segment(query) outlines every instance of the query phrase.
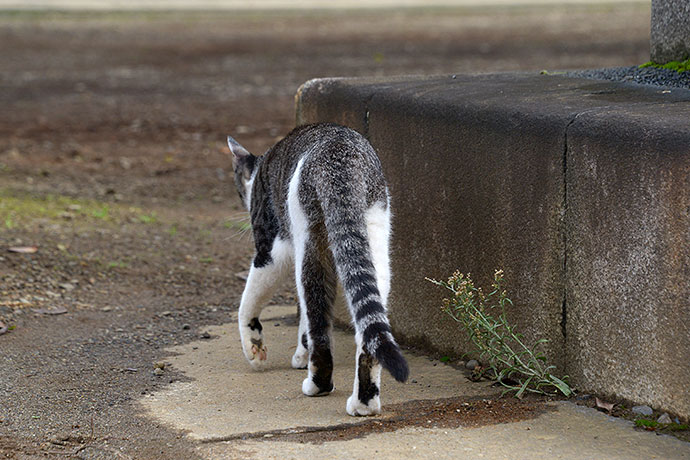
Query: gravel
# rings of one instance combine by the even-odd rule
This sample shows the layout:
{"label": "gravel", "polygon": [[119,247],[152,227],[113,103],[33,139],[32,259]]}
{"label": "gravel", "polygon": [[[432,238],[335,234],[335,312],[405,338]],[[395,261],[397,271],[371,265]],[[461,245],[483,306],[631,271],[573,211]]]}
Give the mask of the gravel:
{"label": "gravel", "polygon": [[572,77],[609,80],[635,83],[639,84],[659,86],[690,89],[690,72],[684,72],[680,73],[672,70],[653,68],[654,67],[641,68],[637,66],[629,67],[618,67],[576,71],[567,72],[566,75]]}

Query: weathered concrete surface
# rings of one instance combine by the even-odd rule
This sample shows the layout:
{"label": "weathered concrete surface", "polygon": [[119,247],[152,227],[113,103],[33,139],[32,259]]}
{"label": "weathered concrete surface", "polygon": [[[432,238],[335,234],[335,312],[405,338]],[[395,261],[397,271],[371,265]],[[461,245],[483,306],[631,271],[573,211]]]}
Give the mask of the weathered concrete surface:
{"label": "weathered concrete surface", "polygon": [[681,61],[690,58],[690,2],[674,0],[652,0],[651,33],[651,61],[664,64],[670,61]]}
{"label": "weathered concrete surface", "polygon": [[[577,387],[647,402],[664,402],[661,407],[690,417],[689,395],[670,390],[664,399],[654,395],[666,391],[666,385],[631,392],[643,382],[677,381],[679,385],[690,380],[690,367],[677,364],[690,354],[690,343],[678,339],[665,357],[644,346],[648,353],[635,358],[641,363],[656,361],[665,372],[628,365],[629,336],[598,322],[600,329],[587,329],[591,322],[576,323],[586,315],[599,317],[599,306],[621,303],[621,296],[641,301],[657,279],[660,289],[646,307],[631,302],[619,327],[632,330],[654,310],[658,323],[674,325],[670,338],[687,337],[689,277],[674,276],[676,286],[666,278],[689,253],[687,210],[677,196],[687,190],[688,144],[679,138],[665,168],[652,170],[675,175],[673,180],[657,178],[678,188],[676,195],[659,193],[651,207],[673,210],[675,217],[666,234],[654,236],[667,243],[675,258],[656,257],[644,284],[634,277],[623,277],[619,283],[609,283],[595,310],[577,314],[587,306],[578,302],[584,292],[595,292],[596,282],[588,278],[566,283],[567,266],[580,267],[592,260],[578,260],[579,252],[566,252],[571,228],[570,196],[566,187],[566,156],[571,160],[579,154],[569,129],[588,122],[597,124],[609,118],[622,124],[631,123],[645,132],[656,129],[659,135],[647,137],[650,143],[690,131],[690,92],[533,74],[496,74],[390,79],[338,79],[309,81],[298,92],[297,122],[331,121],[345,123],[364,133],[379,152],[392,192],[395,217],[392,260],[394,274],[390,306],[391,321],[398,337],[442,351],[464,352],[468,349],[457,326],[443,316],[438,307],[443,294],[424,277],[445,278],[456,269],[474,274],[479,283],[487,286],[495,268],[504,268],[514,306],[508,314],[530,341],[543,336],[550,340],[546,354],[562,371],[574,375]],[[601,356],[591,355],[583,362],[572,357],[596,351],[583,348],[566,351],[567,332],[575,330],[589,333],[588,343],[608,343],[607,356],[621,358],[615,374],[604,364],[586,369],[576,367],[596,362]],[[612,233],[596,245],[616,249],[634,259],[636,248]],[[602,128],[591,142],[604,142],[615,150],[617,134]],[[639,209],[639,205],[619,196],[608,204],[616,209]],[[644,158],[647,150],[636,144],[628,146],[628,158]],[[625,162],[606,164],[613,170],[626,169]],[[658,119],[651,125],[643,122],[652,115]],[[626,268],[612,264],[611,272]],[[669,144],[658,144],[659,152]]]}
{"label": "weathered concrete surface", "polygon": [[369,460],[373,458],[398,460],[408,458],[442,460],[474,459],[529,460],[615,460],[648,459],[671,460],[690,459],[690,444],[665,436],[656,436],[650,433],[632,430],[630,422],[614,419],[591,409],[585,409],[569,403],[556,403],[557,411],[546,413],[533,420],[473,428],[441,429],[408,428],[395,432],[370,435],[364,438],[318,444],[303,444],[291,442],[270,442],[254,440],[213,444],[199,449],[208,457],[216,460],[233,459],[317,460],[336,459]]}
{"label": "weathered concrete surface", "polygon": [[[557,403],[554,410],[525,421],[473,428],[441,429],[404,428],[398,431],[370,435],[346,441],[334,441],[317,444],[277,441],[268,432],[278,430],[295,430],[361,422],[362,418],[352,418],[345,414],[344,407],[351,383],[353,359],[353,336],[338,330],[335,335],[336,392],[326,397],[308,398],[300,393],[300,384],[305,372],[288,368],[297,330],[294,320],[295,307],[268,307],[262,316],[269,348],[270,367],[260,374],[251,370],[241,354],[237,329],[234,323],[209,328],[212,338],[168,349],[174,355],[168,359],[169,368],[183,373],[183,380],[142,399],[141,403],[148,415],[177,429],[185,430],[202,457],[215,460],[230,459],[368,459],[432,458],[437,459],[479,458],[494,459],[606,459],[654,458],[671,460],[690,459],[690,445],[674,438],[634,430],[631,423],[567,403]],[[461,372],[423,357],[406,355],[411,365],[413,382],[401,385],[384,376],[384,404],[452,396],[474,397],[497,392],[484,384],[470,383]]]}
{"label": "weathered concrete surface", "polygon": [[657,104],[627,112],[605,109],[577,118],[568,130],[567,202],[567,342],[568,370],[578,382],[588,382],[588,387],[601,393],[613,393],[635,401],[642,401],[683,414],[690,414],[690,256],[690,103],[680,104]]}
{"label": "weathered concrete surface", "polygon": [[[172,383],[166,390],[144,398],[141,402],[150,414],[177,429],[188,430],[190,438],[206,441],[231,437],[247,433],[302,427],[327,426],[358,421],[345,412],[346,401],[351,393],[354,376],[354,336],[341,331],[334,331],[334,383],[336,390],[326,397],[310,398],[302,395],[301,386],[307,371],[292,369],[289,364],[297,341],[296,307],[268,307],[261,315],[269,356],[269,365],[265,371],[253,373],[241,352],[239,334],[235,323],[208,328],[213,338],[169,349],[176,355],[168,359],[171,367],[182,372],[191,380]],[[419,399],[433,399],[441,397],[494,395],[498,392],[484,384],[478,385],[467,380],[462,373],[421,356],[406,355],[411,369],[411,380],[405,384],[397,383],[385,373],[382,377],[381,399],[385,416],[385,405]]]}

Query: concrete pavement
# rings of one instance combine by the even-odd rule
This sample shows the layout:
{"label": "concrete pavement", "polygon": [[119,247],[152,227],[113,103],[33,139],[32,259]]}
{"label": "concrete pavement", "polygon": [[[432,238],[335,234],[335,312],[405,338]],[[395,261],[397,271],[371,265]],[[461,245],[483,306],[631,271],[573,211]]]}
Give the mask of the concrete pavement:
{"label": "concrete pavement", "polygon": [[[326,397],[309,398],[302,395],[300,387],[306,371],[291,369],[289,364],[297,334],[294,307],[274,306],[266,309],[262,316],[270,363],[266,371],[258,373],[251,370],[241,353],[237,328],[234,322],[208,328],[211,338],[168,349],[173,354],[166,362],[166,373],[171,369],[184,373],[184,378],[168,386],[163,391],[142,397],[140,404],[148,415],[175,429],[184,430],[188,439],[197,445],[198,453],[208,459],[319,459],[332,458],[367,459],[374,455],[378,458],[445,458],[530,459],[552,458],[567,459],[630,459],[635,458],[690,459],[690,445],[674,438],[634,430],[630,423],[570,403],[556,402],[535,418],[474,428],[431,428],[405,427],[396,431],[367,434],[365,430],[354,439],[320,442],[319,433],[326,439],[333,439],[329,431],[346,429],[356,424],[384,422],[392,415],[391,404],[458,396],[472,400],[494,397],[498,392],[484,383],[472,383],[458,370],[426,357],[407,354],[411,368],[411,380],[406,384],[397,384],[388,375],[383,375],[382,400],[384,413],[376,419],[352,418],[345,413],[345,402],[350,393],[354,369],[354,348],[352,336],[342,330],[334,333],[335,377],[336,392]],[[310,439],[295,439],[293,433],[318,433]],[[429,420],[430,426],[435,426],[436,420]]]}

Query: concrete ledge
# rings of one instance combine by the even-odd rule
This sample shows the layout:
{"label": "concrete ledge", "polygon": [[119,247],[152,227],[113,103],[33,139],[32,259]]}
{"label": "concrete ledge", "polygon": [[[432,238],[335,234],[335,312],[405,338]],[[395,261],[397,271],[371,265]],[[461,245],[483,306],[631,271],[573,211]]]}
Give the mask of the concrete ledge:
{"label": "concrete ledge", "polygon": [[560,369],[572,375],[578,388],[647,403],[689,417],[690,289],[690,92],[533,74],[494,74],[384,79],[324,79],[307,82],[297,93],[297,123],[331,121],[351,126],[366,135],[380,154],[393,196],[395,234],[392,255],[394,275],[390,305],[392,326],[403,340],[443,352],[463,353],[469,349],[457,327],[439,311],[440,300],[444,294],[423,279],[427,277],[445,278],[456,269],[472,273],[478,282],[487,286],[496,268],[504,268],[515,307],[509,314],[529,338],[549,337],[548,355]]}

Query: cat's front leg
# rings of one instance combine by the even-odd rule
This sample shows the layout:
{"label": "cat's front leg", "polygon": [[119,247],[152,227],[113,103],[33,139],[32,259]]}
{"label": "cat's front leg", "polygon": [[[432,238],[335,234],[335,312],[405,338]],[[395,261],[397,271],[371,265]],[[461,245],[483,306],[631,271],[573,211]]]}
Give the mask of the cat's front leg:
{"label": "cat's front leg", "polygon": [[267,348],[264,341],[263,328],[259,319],[261,311],[285,276],[286,272],[286,261],[277,256],[279,246],[283,243],[279,240],[275,240],[272,261],[257,265],[256,260],[252,263],[240,304],[238,319],[238,323],[243,352],[253,369],[259,370],[264,368],[267,360]]}
{"label": "cat's front leg", "polygon": [[267,349],[264,343],[263,330],[259,317],[265,301],[269,298],[273,290],[270,278],[270,269],[266,267],[257,268],[252,264],[241,300],[238,317],[238,323],[243,353],[253,369],[259,370],[263,368],[267,358]]}

